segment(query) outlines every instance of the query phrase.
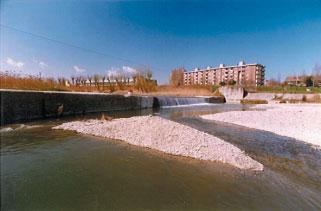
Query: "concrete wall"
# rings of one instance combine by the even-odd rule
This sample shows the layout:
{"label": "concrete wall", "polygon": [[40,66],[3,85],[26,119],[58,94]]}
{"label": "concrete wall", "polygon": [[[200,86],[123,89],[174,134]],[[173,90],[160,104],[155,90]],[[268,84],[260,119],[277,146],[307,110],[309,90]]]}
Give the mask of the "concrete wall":
{"label": "concrete wall", "polygon": [[243,88],[239,87],[232,87],[224,86],[219,88],[219,92],[223,95],[228,103],[235,102],[240,102],[241,98],[242,100],[245,95],[245,92]]}
{"label": "concrete wall", "polygon": [[93,112],[108,111],[141,109],[153,107],[153,97],[147,97],[133,96],[127,97],[120,95],[85,93],[59,92],[48,92],[26,91],[16,91],[0,90],[1,114],[1,125],[11,123],[51,117],[56,117],[62,115],[66,115],[83,114]]}
{"label": "concrete wall", "polygon": [[320,97],[321,95],[321,94],[292,94],[272,93],[247,93],[243,88],[239,87],[231,87],[225,86],[219,88],[219,92],[225,96],[226,102],[233,103],[237,103],[244,98],[244,99],[253,100],[266,100],[270,103],[274,103],[277,102],[273,99],[278,97],[278,100],[302,100],[303,96],[305,96],[307,100],[313,99],[314,98],[319,95]]}

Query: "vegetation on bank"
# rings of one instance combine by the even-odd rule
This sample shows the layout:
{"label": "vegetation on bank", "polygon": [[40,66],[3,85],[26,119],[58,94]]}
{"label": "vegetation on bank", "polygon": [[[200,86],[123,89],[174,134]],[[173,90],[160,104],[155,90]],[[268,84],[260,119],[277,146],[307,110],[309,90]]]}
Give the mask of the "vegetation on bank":
{"label": "vegetation on bank", "polygon": [[16,75],[0,74],[0,88],[3,89],[11,89],[28,90],[49,91],[71,91],[71,89],[67,87],[54,78],[42,78],[40,79],[39,77],[31,76],[20,77]]}
{"label": "vegetation on bank", "polygon": [[126,92],[129,90],[134,90],[143,93],[155,91],[158,83],[154,80],[152,80],[152,75],[151,71],[145,70],[147,71],[140,71],[134,74],[130,80],[122,75],[117,74],[106,76],[95,75],[86,77],[82,76],[75,77],[71,77],[71,80],[62,77],[56,78],[50,78],[40,77],[29,75],[25,76],[21,76],[17,74],[1,73],[0,71],[0,88],[3,89],[31,90],[44,91],[69,91],[92,92],[101,92],[112,93],[117,91],[121,91]]}
{"label": "vegetation on bank", "polygon": [[[222,86],[237,87],[234,83],[222,83],[219,85],[192,85],[184,86],[184,77],[183,79],[184,68],[176,68],[171,72],[169,85],[160,85],[158,86],[156,81],[152,79],[152,71],[147,68],[139,70],[129,73],[116,71],[103,75],[93,74],[95,75],[79,76],[72,76],[69,80],[62,77],[56,79],[33,76],[21,76],[16,74],[12,74],[0,72],[0,89],[7,89],[35,90],[44,91],[68,91],[91,92],[102,92],[107,93],[126,94],[129,90],[138,95],[148,93],[152,95],[186,96],[222,96],[218,88]],[[254,87],[255,86],[247,86],[243,88],[248,92],[252,92],[283,93],[281,94],[290,93],[306,94],[313,93],[321,93],[321,87],[313,87],[291,86],[279,83],[275,85]]]}
{"label": "vegetation on bank", "polygon": [[280,104],[281,103],[321,103],[321,96],[318,94],[317,94],[313,95],[314,96],[308,98],[306,95],[303,95],[301,99],[284,99],[283,96],[273,98],[275,99],[273,100],[278,100]]}
{"label": "vegetation on bank", "polygon": [[300,94],[317,93],[321,93],[321,87],[307,87],[289,86],[261,86],[257,87],[245,87],[245,91],[246,90],[249,92],[256,92],[261,93],[259,92],[276,93],[293,93]]}
{"label": "vegetation on bank", "polygon": [[243,99],[239,102],[242,104],[268,104],[268,101],[267,100],[253,99]]}

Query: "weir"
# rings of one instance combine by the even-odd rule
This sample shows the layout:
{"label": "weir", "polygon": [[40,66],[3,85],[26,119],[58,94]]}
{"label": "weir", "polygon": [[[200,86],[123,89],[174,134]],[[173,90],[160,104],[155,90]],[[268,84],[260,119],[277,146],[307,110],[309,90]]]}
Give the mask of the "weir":
{"label": "weir", "polygon": [[1,104],[0,121],[0,125],[21,122],[26,122],[38,119],[55,118],[62,116],[83,114],[99,112],[121,111],[132,110],[149,109],[167,106],[194,105],[208,103],[223,103],[226,101],[221,97],[173,97],[133,96],[128,96],[98,93],[57,92],[45,91],[0,90],[0,100]]}
{"label": "weir", "polygon": [[154,97],[154,107],[169,107],[174,106],[193,105],[201,105],[213,103],[223,103],[225,102],[224,98],[220,97],[182,97],[164,96],[156,96],[158,97]]}
{"label": "weir", "polygon": [[158,105],[161,107],[186,105],[191,105],[209,103],[207,102],[206,102],[205,98],[195,97],[176,97],[158,96],[160,97],[155,97],[158,101]]}

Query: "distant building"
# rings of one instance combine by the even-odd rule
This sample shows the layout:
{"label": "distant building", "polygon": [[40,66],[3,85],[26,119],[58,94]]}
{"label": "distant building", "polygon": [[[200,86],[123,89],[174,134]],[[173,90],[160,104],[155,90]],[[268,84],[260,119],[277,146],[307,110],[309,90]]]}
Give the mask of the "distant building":
{"label": "distant building", "polygon": [[254,86],[259,86],[264,85],[265,69],[263,65],[255,63],[256,64],[246,64],[241,60],[238,65],[234,66],[225,66],[224,64],[220,64],[219,67],[209,67],[209,66],[205,69],[200,69],[196,68],[194,71],[184,72],[184,84],[187,85],[196,85],[194,84],[203,85],[219,85],[223,82],[226,84],[249,85]]}
{"label": "distant building", "polygon": [[288,76],[285,81],[289,86],[306,86],[306,81],[305,83],[306,77],[304,76]]}

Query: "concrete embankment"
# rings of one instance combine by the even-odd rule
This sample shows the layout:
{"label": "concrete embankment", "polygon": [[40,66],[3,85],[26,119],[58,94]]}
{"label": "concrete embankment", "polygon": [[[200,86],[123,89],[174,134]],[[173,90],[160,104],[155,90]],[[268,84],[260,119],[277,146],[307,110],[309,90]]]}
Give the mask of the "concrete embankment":
{"label": "concrete embankment", "polygon": [[132,96],[126,97],[122,95],[116,95],[95,93],[53,92],[27,91],[0,90],[1,112],[1,125],[18,122],[55,117],[63,115],[71,115],[105,111],[130,110],[152,108],[154,100],[153,97],[141,96]]}
{"label": "concrete embankment", "polygon": [[246,94],[245,90],[241,87],[221,87],[220,86],[219,91],[225,98],[226,102],[231,103],[235,102],[237,103],[246,96]]}
{"label": "concrete embankment", "polygon": [[293,100],[300,101],[304,99],[304,100],[309,101],[314,101],[319,98],[321,98],[321,94],[308,93],[304,94],[288,93],[249,93],[241,87],[220,87],[219,89],[220,93],[222,93],[228,103],[239,103],[242,99],[249,100],[265,100],[269,103],[277,103],[282,100],[285,101],[289,101]]}
{"label": "concrete embankment", "polygon": [[[1,112],[1,125],[19,122],[24,122],[38,119],[42,119],[62,116],[100,112],[147,109],[161,106],[158,97],[150,96],[128,96],[99,93],[64,92],[38,91],[0,90]],[[193,100],[201,100],[207,103],[224,103],[224,98],[216,97],[204,97],[200,98],[193,98]],[[180,98],[188,104],[191,99],[187,98]],[[169,99],[173,99],[173,97],[164,97]]]}

